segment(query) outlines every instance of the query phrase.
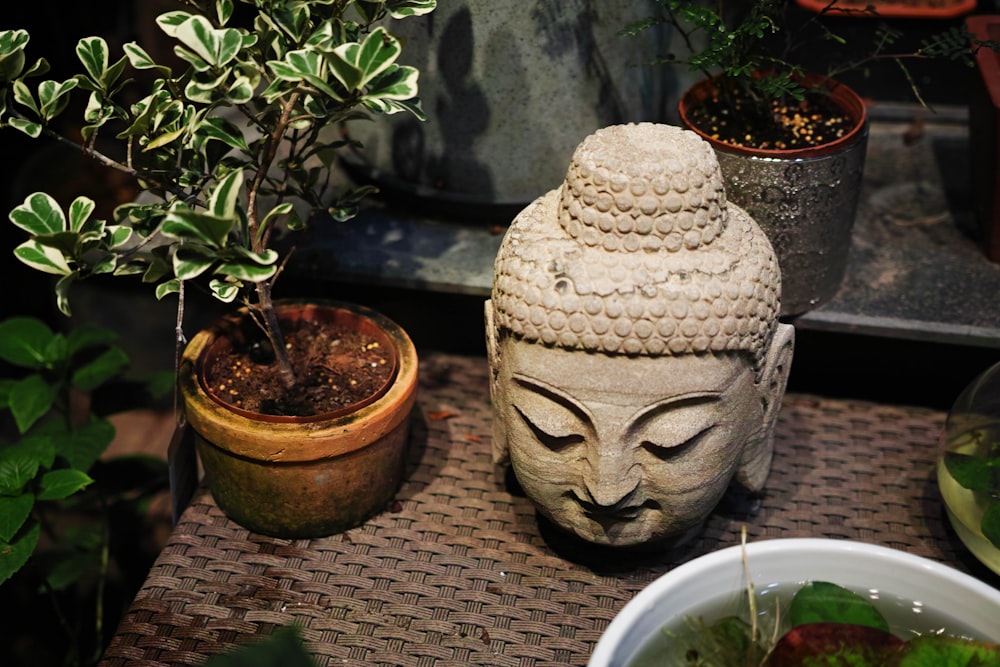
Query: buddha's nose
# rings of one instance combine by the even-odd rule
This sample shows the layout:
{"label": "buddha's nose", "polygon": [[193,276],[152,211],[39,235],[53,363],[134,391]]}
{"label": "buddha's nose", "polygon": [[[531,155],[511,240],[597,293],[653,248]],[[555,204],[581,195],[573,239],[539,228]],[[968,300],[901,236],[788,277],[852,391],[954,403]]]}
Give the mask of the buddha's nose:
{"label": "buddha's nose", "polygon": [[637,468],[629,458],[621,454],[615,453],[595,457],[591,462],[590,473],[584,481],[589,501],[597,508],[612,512],[627,506],[640,481]]}

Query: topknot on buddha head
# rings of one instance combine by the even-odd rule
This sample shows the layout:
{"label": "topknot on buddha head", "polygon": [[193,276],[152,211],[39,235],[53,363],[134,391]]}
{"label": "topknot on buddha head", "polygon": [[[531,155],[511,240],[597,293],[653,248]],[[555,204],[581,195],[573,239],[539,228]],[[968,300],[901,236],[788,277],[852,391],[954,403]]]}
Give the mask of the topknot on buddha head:
{"label": "topknot on buddha head", "polygon": [[692,249],[711,242],[721,233],[727,222],[727,208],[722,174],[712,148],[695,134],[674,126],[648,123],[605,127],[586,138],[574,152],[560,196],[559,223],[570,236],[589,246],[600,246],[610,251],[647,251]]}
{"label": "topknot on buddha head", "polygon": [[563,186],[541,197],[518,214],[497,252],[491,301],[495,326],[523,340],[563,348],[615,354],[657,356],[735,352],[749,355],[759,368],[778,324],[781,276],[774,251],[762,230],[742,208],[727,203],[721,173],[713,149],[695,133],[672,126],[644,123],[606,127],[587,138],[576,151]]}

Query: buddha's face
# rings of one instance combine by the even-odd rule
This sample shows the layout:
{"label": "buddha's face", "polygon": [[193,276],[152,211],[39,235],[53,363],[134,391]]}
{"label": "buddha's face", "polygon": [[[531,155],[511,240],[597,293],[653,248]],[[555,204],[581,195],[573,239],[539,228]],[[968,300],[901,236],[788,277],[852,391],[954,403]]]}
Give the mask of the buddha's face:
{"label": "buddha's face", "polygon": [[744,461],[744,448],[763,437],[767,411],[749,361],[744,355],[688,355],[673,357],[625,357],[571,352],[507,336],[491,356],[498,374],[494,398],[495,416],[501,420],[512,467],[521,486],[540,511],[557,524],[596,544],[628,546],[676,537],[701,524],[719,500]]}

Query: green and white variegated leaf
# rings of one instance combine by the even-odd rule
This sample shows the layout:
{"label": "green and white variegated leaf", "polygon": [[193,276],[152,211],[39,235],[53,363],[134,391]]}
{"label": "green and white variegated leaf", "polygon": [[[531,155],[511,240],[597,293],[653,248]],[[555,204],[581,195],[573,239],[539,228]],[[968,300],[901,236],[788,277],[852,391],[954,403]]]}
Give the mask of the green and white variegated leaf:
{"label": "green and white variegated leaf", "polygon": [[199,56],[195,52],[180,45],[175,45],[174,52],[177,56],[188,63],[197,72],[206,72],[211,70],[211,65]]}
{"label": "green and white variegated leaf", "polygon": [[191,244],[178,247],[173,258],[173,271],[177,279],[186,280],[195,278],[207,272],[217,260],[215,253],[207,247]]}
{"label": "green and white variegated leaf", "polygon": [[134,118],[133,124],[117,135],[118,138],[137,137],[145,135],[153,125],[154,118],[159,114],[161,108],[171,103],[170,94],[164,90],[159,90],[137,102],[131,107]]}
{"label": "green and white variegated leaf", "polygon": [[184,94],[187,99],[193,102],[204,104],[211,104],[215,98],[219,97],[220,88],[229,76],[230,70],[226,69],[213,79],[203,80],[192,78],[185,87]]}
{"label": "green and white variegated leaf", "polygon": [[114,249],[121,248],[131,240],[133,236],[133,231],[130,227],[122,225],[110,225],[106,228],[107,236],[107,243],[109,248]]}
{"label": "green and white variegated leaf", "polygon": [[92,80],[96,82],[101,82],[108,67],[109,61],[109,49],[105,40],[100,37],[87,37],[80,40],[76,47],[76,54]]}
{"label": "green and white variegated leaf", "polygon": [[0,81],[11,81],[20,76],[23,71],[25,63],[24,49],[30,38],[29,33],[22,29],[0,31]]}
{"label": "green and white variegated leaf", "polygon": [[220,116],[210,116],[202,119],[194,130],[197,135],[220,141],[232,148],[235,148],[248,153],[250,149],[243,133],[235,124]]}
{"label": "green and white variegated leaf", "polygon": [[61,277],[56,283],[54,290],[56,298],[56,304],[61,313],[68,317],[72,315],[71,309],[69,303],[69,292],[70,288],[76,281],[79,276],[75,271],[71,273]]}
{"label": "green and white variegated leaf", "polygon": [[305,95],[302,99],[302,105],[305,112],[314,118],[325,118],[328,114],[328,107],[323,103],[323,99],[317,97],[313,95]]}
{"label": "green and white variegated leaf", "polygon": [[232,303],[238,295],[243,286],[242,284],[236,284],[216,278],[210,281],[209,286],[215,298],[225,303]]}
{"label": "green and white variegated leaf", "polygon": [[211,214],[219,218],[232,219],[236,217],[239,200],[244,178],[242,170],[234,170],[218,181],[209,198],[208,209]]}
{"label": "green and white variegated leaf", "polygon": [[273,12],[268,15],[269,22],[279,30],[287,34],[292,40],[280,40],[298,44],[305,36],[309,21],[309,8],[300,4],[287,3],[282,11]]}
{"label": "green and white variegated leaf", "polygon": [[233,13],[234,7],[232,0],[216,0],[216,16],[220,25],[224,25],[228,23]]}
{"label": "green and white variegated leaf", "polygon": [[116,276],[126,276],[143,275],[147,268],[139,262],[133,261],[116,265],[112,273]]}
{"label": "green and white variegated leaf", "polygon": [[13,82],[12,86],[14,101],[32,110],[36,115],[40,115],[38,106],[27,84],[23,80],[19,79]]}
{"label": "green and white variegated leaf", "polygon": [[385,4],[384,0],[354,0],[354,8],[358,13],[364,23],[370,24],[376,21],[383,9]]}
{"label": "green and white variegated leaf", "polygon": [[233,104],[239,105],[248,103],[253,97],[255,87],[252,81],[247,77],[243,75],[237,75],[227,90],[225,96],[227,101]]}
{"label": "green and white variegated leaf", "polygon": [[178,27],[190,19],[192,15],[188,12],[177,10],[179,11],[172,11],[161,14],[156,18],[156,22],[163,32],[171,37],[177,37],[176,31]]}
{"label": "green and white variegated leaf", "polygon": [[221,263],[215,271],[217,275],[229,276],[241,281],[258,282],[269,279],[277,272],[278,253],[271,249],[266,249],[262,254],[257,254],[243,247],[233,247],[235,257]]}
{"label": "green and white variegated leaf", "polygon": [[276,77],[260,94],[261,98],[268,104],[272,104],[277,100],[290,93],[288,82]]}
{"label": "green and white variegated leaf", "polygon": [[359,90],[391,66],[401,52],[401,46],[398,40],[380,27],[371,32],[362,43],[352,42],[338,46],[333,52],[336,57],[330,58],[331,71],[349,91]]}
{"label": "green and white variegated leaf", "polygon": [[386,9],[393,18],[400,19],[408,17],[424,15],[433,11],[436,7],[436,0],[386,0]]}
{"label": "green and white variegated leaf", "polygon": [[173,36],[205,62],[214,67],[221,67],[227,65],[235,58],[243,44],[243,37],[238,29],[230,28],[214,28],[209,20],[203,16],[197,15],[192,15],[185,21],[175,27]]}
{"label": "green and white variegated leaf", "polygon": [[74,273],[62,252],[50,246],[44,245],[32,239],[21,244],[14,249],[14,255],[22,262],[30,267],[48,274],[59,275],[68,275]]}
{"label": "green and white variegated leaf", "polygon": [[392,114],[399,112],[409,112],[415,117],[420,120],[426,120],[420,101],[415,98],[410,100],[388,100],[382,99],[372,102],[366,101],[365,104],[370,108],[381,113]]}
{"label": "green and white variegated leaf", "polygon": [[290,202],[284,202],[277,205],[267,212],[261,223],[261,233],[264,233],[279,217],[291,214],[294,212],[294,205]]}
{"label": "green and white variegated leaf", "polygon": [[165,146],[177,140],[184,134],[183,128],[164,132],[149,142],[143,147],[143,151],[146,152]]}
{"label": "green and white variegated leaf", "polygon": [[43,81],[39,84],[38,93],[39,104],[38,108],[39,114],[44,120],[50,120],[60,114],[66,107],[69,101],[69,92],[79,84],[74,78],[61,82],[49,80]]}
{"label": "green and white variegated leaf", "polygon": [[142,282],[146,284],[156,283],[163,280],[167,280],[173,277],[172,270],[172,260],[168,248],[164,246],[159,246],[152,251],[145,259],[145,271],[142,278]]}
{"label": "green and white variegated leaf", "polygon": [[69,208],[68,225],[68,229],[78,233],[84,230],[87,222],[95,208],[95,202],[91,199],[84,196],[79,196],[71,204]]}
{"label": "green and white variegated leaf", "polygon": [[[302,81],[319,90],[324,94],[334,99],[339,100],[343,98],[331,87],[326,82],[325,72],[326,62],[322,55],[315,51],[303,49],[288,52],[283,61],[269,61],[268,65],[276,76],[283,80],[296,82]],[[361,73],[356,71],[353,77],[360,79]]]}
{"label": "green and white variegated leaf", "polygon": [[23,203],[10,212],[9,218],[18,227],[34,236],[57,233],[67,229],[66,218],[61,208],[54,198],[46,193],[36,192],[27,197]]}
{"label": "green and white variegated leaf", "polygon": [[114,274],[117,268],[117,255],[109,252],[104,252],[92,260],[89,269],[90,274],[96,275],[105,274]]}
{"label": "green and white variegated leaf", "polygon": [[41,57],[24,72],[24,78],[41,75],[46,73],[50,70],[50,66],[47,60]]}
{"label": "green and white variegated leaf", "polygon": [[[88,101],[84,111],[84,120],[89,123],[91,128],[95,129],[103,125],[114,116],[115,110],[113,106],[104,102],[101,95],[96,92],[92,92],[88,97]],[[89,137],[84,138],[89,140]]]}
{"label": "green and white variegated leaf", "polygon": [[162,131],[166,129],[174,129],[178,121],[183,118],[185,111],[185,105],[179,100],[171,100],[155,108],[152,117],[152,123],[151,127],[153,131]]}
{"label": "green and white variegated leaf", "polygon": [[9,122],[10,126],[22,132],[33,139],[39,137],[41,133],[42,127],[40,124],[22,119],[16,118],[11,118]]}
{"label": "green and white variegated leaf", "polygon": [[181,281],[177,279],[172,279],[158,285],[155,289],[155,295],[158,300],[162,300],[166,296],[180,292]]}
{"label": "green and white variegated leaf", "polygon": [[417,96],[418,88],[418,72],[415,68],[407,66],[393,66],[370,83],[362,101],[367,104],[384,105],[376,107],[387,114],[402,110],[389,104],[387,102],[409,100]]}
{"label": "green and white variegated leaf", "polygon": [[182,240],[188,240],[202,243],[212,248],[221,248],[226,246],[228,236],[234,225],[236,218],[221,218],[205,213],[193,210],[182,204],[176,204],[167,212],[161,227],[163,233],[169,237]]}
{"label": "green and white variegated leaf", "polygon": [[169,78],[171,75],[171,69],[155,62],[150,55],[135,42],[129,42],[124,45],[123,50],[133,68],[140,70],[151,69],[155,69],[163,76]]}

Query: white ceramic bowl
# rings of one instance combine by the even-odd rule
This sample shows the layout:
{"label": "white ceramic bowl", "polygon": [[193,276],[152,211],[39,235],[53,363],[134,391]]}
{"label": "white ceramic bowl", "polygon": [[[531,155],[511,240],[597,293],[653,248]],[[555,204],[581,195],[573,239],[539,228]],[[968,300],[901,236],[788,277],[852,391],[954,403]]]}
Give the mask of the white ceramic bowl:
{"label": "white ceramic bowl", "polygon": [[[904,596],[957,621],[978,637],[1000,642],[1000,592],[975,578],[939,563],[894,549],[855,541],[804,538],[800,539],[779,539],[747,543],[746,551],[750,575],[757,589],[775,582],[829,581],[852,589],[877,589],[888,595]],[[684,619],[698,603],[725,594],[739,595],[746,587],[740,546],[734,546],[704,555],[679,566],[657,579],[633,598],[613,620],[600,639],[587,667],[624,667],[664,625]]]}

